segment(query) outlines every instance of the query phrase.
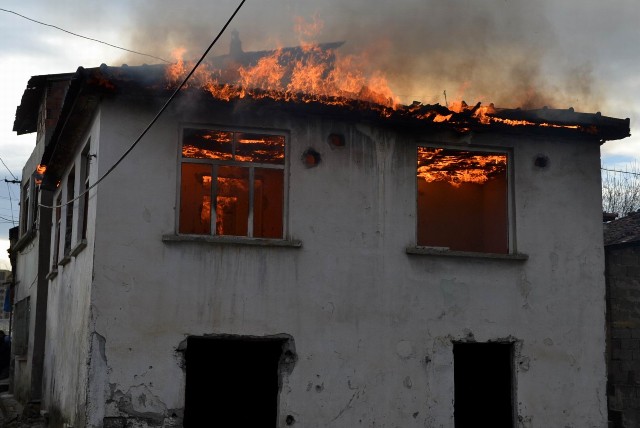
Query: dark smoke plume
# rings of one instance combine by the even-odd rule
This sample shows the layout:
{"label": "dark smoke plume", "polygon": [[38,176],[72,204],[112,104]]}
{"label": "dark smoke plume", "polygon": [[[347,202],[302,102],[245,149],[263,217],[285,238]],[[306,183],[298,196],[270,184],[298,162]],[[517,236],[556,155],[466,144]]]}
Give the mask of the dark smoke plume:
{"label": "dark smoke plume", "polygon": [[[560,108],[574,107],[583,111],[594,111],[600,108],[601,97],[593,82],[588,64],[568,64],[563,59],[543,1],[511,0],[401,0],[393,2],[378,0],[325,0],[321,2],[308,0],[254,0],[247,2],[231,26],[239,31],[244,51],[263,50],[296,45],[303,41],[311,41],[311,35],[296,33],[296,24],[308,22],[302,27],[318,31],[313,40],[317,42],[346,41],[337,54],[354,54],[367,58],[369,71],[380,70],[386,75],[391,87],[404,104],[417,101],[445,104],[444,90],[449,102],[465,100],[469,104],[479,102],[505,107],[535,108],[545,106]],[[227,0],[208,1],[186,0],[179,3],[164,0],[155,2],[137,1],[132,23],[130,46],[166,58],[174,48],[186,48],[185,58],[191,59],[199,56],[236,6],[238,2]],[[229,53],[230,32],[214,50],[213,56]],[[123,62],[140,63],[140,58],[123,58]]]}

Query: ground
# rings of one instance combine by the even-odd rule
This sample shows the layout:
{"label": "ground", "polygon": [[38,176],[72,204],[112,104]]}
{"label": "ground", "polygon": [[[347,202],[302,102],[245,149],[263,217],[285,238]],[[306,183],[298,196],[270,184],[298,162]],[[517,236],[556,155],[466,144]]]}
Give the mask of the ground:
{"label": "ground", "polygon": [[3,393],[0,396],[0,427],[5,428],[45,428],[46,424],[43,417],[42,417],[37,409],[31,406],[24,408],[15,400],[11,394]]}

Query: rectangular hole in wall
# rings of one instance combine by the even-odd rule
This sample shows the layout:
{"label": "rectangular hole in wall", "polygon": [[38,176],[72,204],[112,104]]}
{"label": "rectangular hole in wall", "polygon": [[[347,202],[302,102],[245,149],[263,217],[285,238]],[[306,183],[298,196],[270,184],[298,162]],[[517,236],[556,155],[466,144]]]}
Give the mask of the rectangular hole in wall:
{"label": "rectangular hole in wall", "polygon": [[454,343],[454,372],[455,400],[454,404],[455,428],[463,428],[485,426],[494,428],[513,427],[513,343]]}
{"label": "rectangular hole in wall", "polygon": [[184,427],[276,427],[278,415],[278,398],[280,386],[279,365],[285,340],[279,339],[246,338],[236,337],[189,337],[187,341]]}

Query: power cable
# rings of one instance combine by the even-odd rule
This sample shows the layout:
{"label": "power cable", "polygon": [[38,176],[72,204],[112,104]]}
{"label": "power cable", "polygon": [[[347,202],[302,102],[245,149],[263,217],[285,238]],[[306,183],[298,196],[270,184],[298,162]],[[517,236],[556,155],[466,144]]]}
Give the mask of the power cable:
{"label": "power cable", "polygon": [[600,169],[604,171],[620,173],[624,174],[628,174],[638,176],[640,176],[640,172],[620,171],[622,170],[609,169],[601,167]]}
{"label": "power cable", "polygon": [[4,166],[10,174],[14,179],[14,180],[19,182],[18,178],[14,175],[4,162],[0,156],[0,161]]}
{"label": "power cable", "polygon": [[10,189],[9,187],[9,183],[7,182],[6,181],[7,188],[8,188],[10,204],[11,208],[11,219],[13,224],[15,224],[15,222],[13,214],[13,206]]}
{"label": "power cable", "polygon": [[16,15],[30,21],[46,26],[51,27],[69,34],[92,41],[99,43],[118,49],[132,53],[156,59],[160,60],[166,63],[171,63],[171,61],[153,55],[147,54],[129,49],[112,44],[93,38],[81,35],[67,30],[54,25],[45,23],[28,17],[11,10],[0,8],[0,11],[2,11]]}
{"label": "power cable", "polygon": [[39,204],[40,207],[52,209],[68,205],[81,198],[106,178],[128,155],[137,145],[150,129],[154,125],[176,96],[180,92],[199,66],[230,24],[246,0],[242,0],[220,31],[185,78],[177,88],[171,95],[155,116],[131,145],[121,156],[98,180],[73,199],[59,205],[52,205],[50,206]]}

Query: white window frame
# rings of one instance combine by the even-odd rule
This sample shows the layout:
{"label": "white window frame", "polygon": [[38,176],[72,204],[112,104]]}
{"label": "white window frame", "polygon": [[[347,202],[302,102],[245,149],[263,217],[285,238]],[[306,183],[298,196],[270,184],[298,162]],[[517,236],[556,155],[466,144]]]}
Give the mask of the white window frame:
{"label": "white window frame", "polygon": [[[220,238],[227,240],[257,240],[280,241],[287,240],[289,235],[288,224],[289,155],[290,135],[288,131],[279,129],[274,129],[238,127],[216,124],[195,124],[185,123],[180,127],[177,148],[177,172],[175,229],[177,236],[183,236],[206,237],[215,239]],[[217,176],[217,166],[237,166],[249,169],[249,181],[250,185],[247,236],[217,235],[216,230],[215,194],[216,190],[216,182],[212,179],[211,192],[211,222],[209,234],[186,234],[180,233],[180,218],[182,167],[182,163],[198,163],[212,166],[212,177]],[[185,129],[196,129],[213,130],[234,133],[234,148],[235,146],[235,133],[244,133],[268,135],[284,137],[284,161],[282,165],[213,159],[191,158],[183,158],[182,149]],[[283,171],[282,237],[277,238],[269,238],[253,237],[253,185],[255,168],[278,169]]]}

